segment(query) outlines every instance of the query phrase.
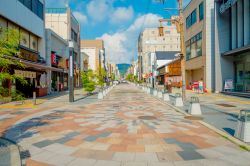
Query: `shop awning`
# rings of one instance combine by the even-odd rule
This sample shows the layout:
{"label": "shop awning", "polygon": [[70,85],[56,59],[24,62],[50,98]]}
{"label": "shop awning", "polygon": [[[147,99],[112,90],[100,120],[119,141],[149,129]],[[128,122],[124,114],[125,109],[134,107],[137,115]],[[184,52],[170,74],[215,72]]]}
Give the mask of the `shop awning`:
{"label": "shop awning", "polygon": [[60,72],[64,72],[64,71],[63,69],[47,66],[46,65],[46,64],[37,63],[31,62],[25,60],[21,60],[19,61],[26,65],[26,67],[31,67],[38,70],[44,70],[42,71],[48,70]]}
{"label": "shop awning", "polygon": [[232,56],[242,53],[250,51],[250,45],[249,45],[242,47],[238,48],[225,52],[220,55],[224,56]]}

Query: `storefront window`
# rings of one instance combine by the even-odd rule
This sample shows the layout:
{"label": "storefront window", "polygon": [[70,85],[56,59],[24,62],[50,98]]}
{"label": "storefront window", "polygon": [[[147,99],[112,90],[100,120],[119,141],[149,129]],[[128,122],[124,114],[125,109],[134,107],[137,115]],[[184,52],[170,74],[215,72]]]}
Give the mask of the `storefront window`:
{"label": "storefront window", "polygon": [[21,38],[20,45],[21,45],[25,47],[29,48],[30,43],[29,38],[29,33],[26,31],[25,30],[21,30]]}
{"label": "storefront window", "polygon": [[38,51],[38,38],[36,36],[32,35],[30,35],[30,49],[37,51]]}

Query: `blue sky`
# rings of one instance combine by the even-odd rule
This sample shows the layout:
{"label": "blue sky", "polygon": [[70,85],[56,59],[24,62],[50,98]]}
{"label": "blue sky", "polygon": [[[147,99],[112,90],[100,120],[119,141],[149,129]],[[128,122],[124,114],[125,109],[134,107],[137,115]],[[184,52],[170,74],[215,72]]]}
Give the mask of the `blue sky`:
{"label": "blue sky", "polygon": [[[146,27],[156,27],[159,25],[158,20],[163,17],[168,18],[172,15],[176,15],[178,11],[164,11],[163,8],[177,8],[177,0],[167,0],[164,5],[159,3],[154,2],[154,0],[46,0],[46,7],[64,7],[67,5],[72,9],[73,13],[80,23],[81,27],[81,39],[94,39],[99,38],[104,40],[106,51],[107,58],[110,62],[115,63],[128,63],[137,58],[137,39],[140,32]],[[188,3],[189,0],[185,0],[184,5]]]}

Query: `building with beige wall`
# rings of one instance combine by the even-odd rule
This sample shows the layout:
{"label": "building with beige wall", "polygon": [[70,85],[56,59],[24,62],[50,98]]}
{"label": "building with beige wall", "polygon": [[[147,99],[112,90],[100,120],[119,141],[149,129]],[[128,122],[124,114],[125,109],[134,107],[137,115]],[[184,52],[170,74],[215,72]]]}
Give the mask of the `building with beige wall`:
{"label": "building with beige wall", "polygon": [[45,27],[54,31],[55,32],[65,40],[68,42],[71,41],[75,44],[73,50],[69,48],[69,54],[73,54],[75,66],[74,77],[74,83],[76,87],[80,87],[80,27],[79,23],[74,16],[70,8],[48,8],[46,9],[45,20]]}
{"label": "building with beige wall", "polygon": [[175,25],[168,25],[163,27],[163,33],[161,36],[159,33],[159,29],[157,28],[147,28],[142,32],[141,33],[138,40],[138,63],[139,70],[138,68],[139,73],[139,77],[141,78],[145,77],[145,75],[150,73],[151,63],[150,65],[151,59],[151,54],[156,52],[157,51],[180,51],[180,34],[178,33]]}
{"label": "building with beige wall", "polygon": [[185,60],[186,82],[187,88],[191,88],[188,86],[193,83],[202,79],[204,83],[204,87],[209,91],[214,91],[214,50],[213,43],[214,37],[213,39],[214,29],[214,15],[213,17],[214,9],[214,0],[191,0],[184,10],[184,31],[185,37],[184,35],[185,43]]}
{"label": "building with beige wall", "polygon": [[105,51],[104,44],[103,40],[81,40],[81,53],[84,53],[88,55],[89,57],[89,69],[92,69],[94,71],[98,71],[100,67],[103,68],[104,68],[105,62]]}

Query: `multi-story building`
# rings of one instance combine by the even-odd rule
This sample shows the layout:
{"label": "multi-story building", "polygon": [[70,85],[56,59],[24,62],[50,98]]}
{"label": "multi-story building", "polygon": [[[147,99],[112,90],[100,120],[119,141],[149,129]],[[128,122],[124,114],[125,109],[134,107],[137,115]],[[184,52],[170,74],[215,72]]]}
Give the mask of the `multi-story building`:
{"label": "multi-story building", "polygon": [[48,85],[48,89],[49,93],[55,91],[67,90],[68,88],[68,63],[69,51],[68,42],[61,37],[53,31],[50,29],[46,29],[46,38],[45,36],[46,42],[46,62],[48,67],[49,65],[48,72],[48,79],[50,82]]}
{"label": "multi-story building", "polygon": [[214,34],[214,0],[191,0],[191,2],[185,7],[183,15],[184,15],[184,23],[185,27],[184,28],[185,50],[186,50],[185,54],[185,58],[186,84],[187,86],[191,84],[196,81],[203,80],[205,88],[209,91],[214,90],[214,46],[213,48],[214,40],[213,36]]}
{"label": "multi-story building", "polygon": [[168,25],[163,27],[163,34],[160,34],[159,29],[157,28],[146,28],[140,35],[138,41],[138,63],[139,77],[144,79],[145,81],[146,75],[150,74],[151,64],[151,55],[157,51],[180,51],[180,35],[177,31],[176,26],[172,24],[173,25]]}
{"label": "multi-story building", "polygon": [[221,0],[217,0],[215,3],[215,67],[215,77],[216,83],[215,90],[218,92],[224,91],[228,91],[232,94],[245,95],[249,96],[250,90],[250,0],[229,0],[225,1]]}
{"label": "multi-story building", "polygon": [[84,72],[88,71],[89,67],[89,55],[85,54],[87,53],[81,52],[80,60],[81,64],[80,62],[81,66],[81,71],[86,71]]}
{"label": "multi-story building", "polygon": [[22,59],[19,60],[27,67],[25,69],[21,69],[13,68],[11,74],[15,74],[25,78],[29,85],[24,85],[17,80],[7,84],[9,85],[12,84],[12,89],[15,89],[21,92],[27,97],[31,97],[33,92],[33,91],[37,91],[37,96],[47,95],[47,87],[46,74],[47,67],[45,61],[46,54],[45,51],[45,44],[44,11],[44,0],[2,0],[0,3],[0,28],[13,28],[18,30],[21,35],[19,47],[19,51],[21,55]]}
{"label": "multi-story building", "polygon": [[100,68],[105,68],[105,51],[104,44],[103,40],[81,40],[81,53],[84,53],[88,55],[89,57],[89,69],[93,70],[94,71],[99,71]]}
{"label": "multi-story building", "polygon": [[74,62],[75,66],[74,71],[74,83],[75,87],[79,87],[80,85],[80,27],[79,23],[75,17],[70,9],[71,8],[48,8],[46,9],[45,20],[46,20],[45,24],[46,28],[53,30],[55,32],[65,40],[68,42],[73,42],[73,48],[69,48],[69,55],[73,55]]}

